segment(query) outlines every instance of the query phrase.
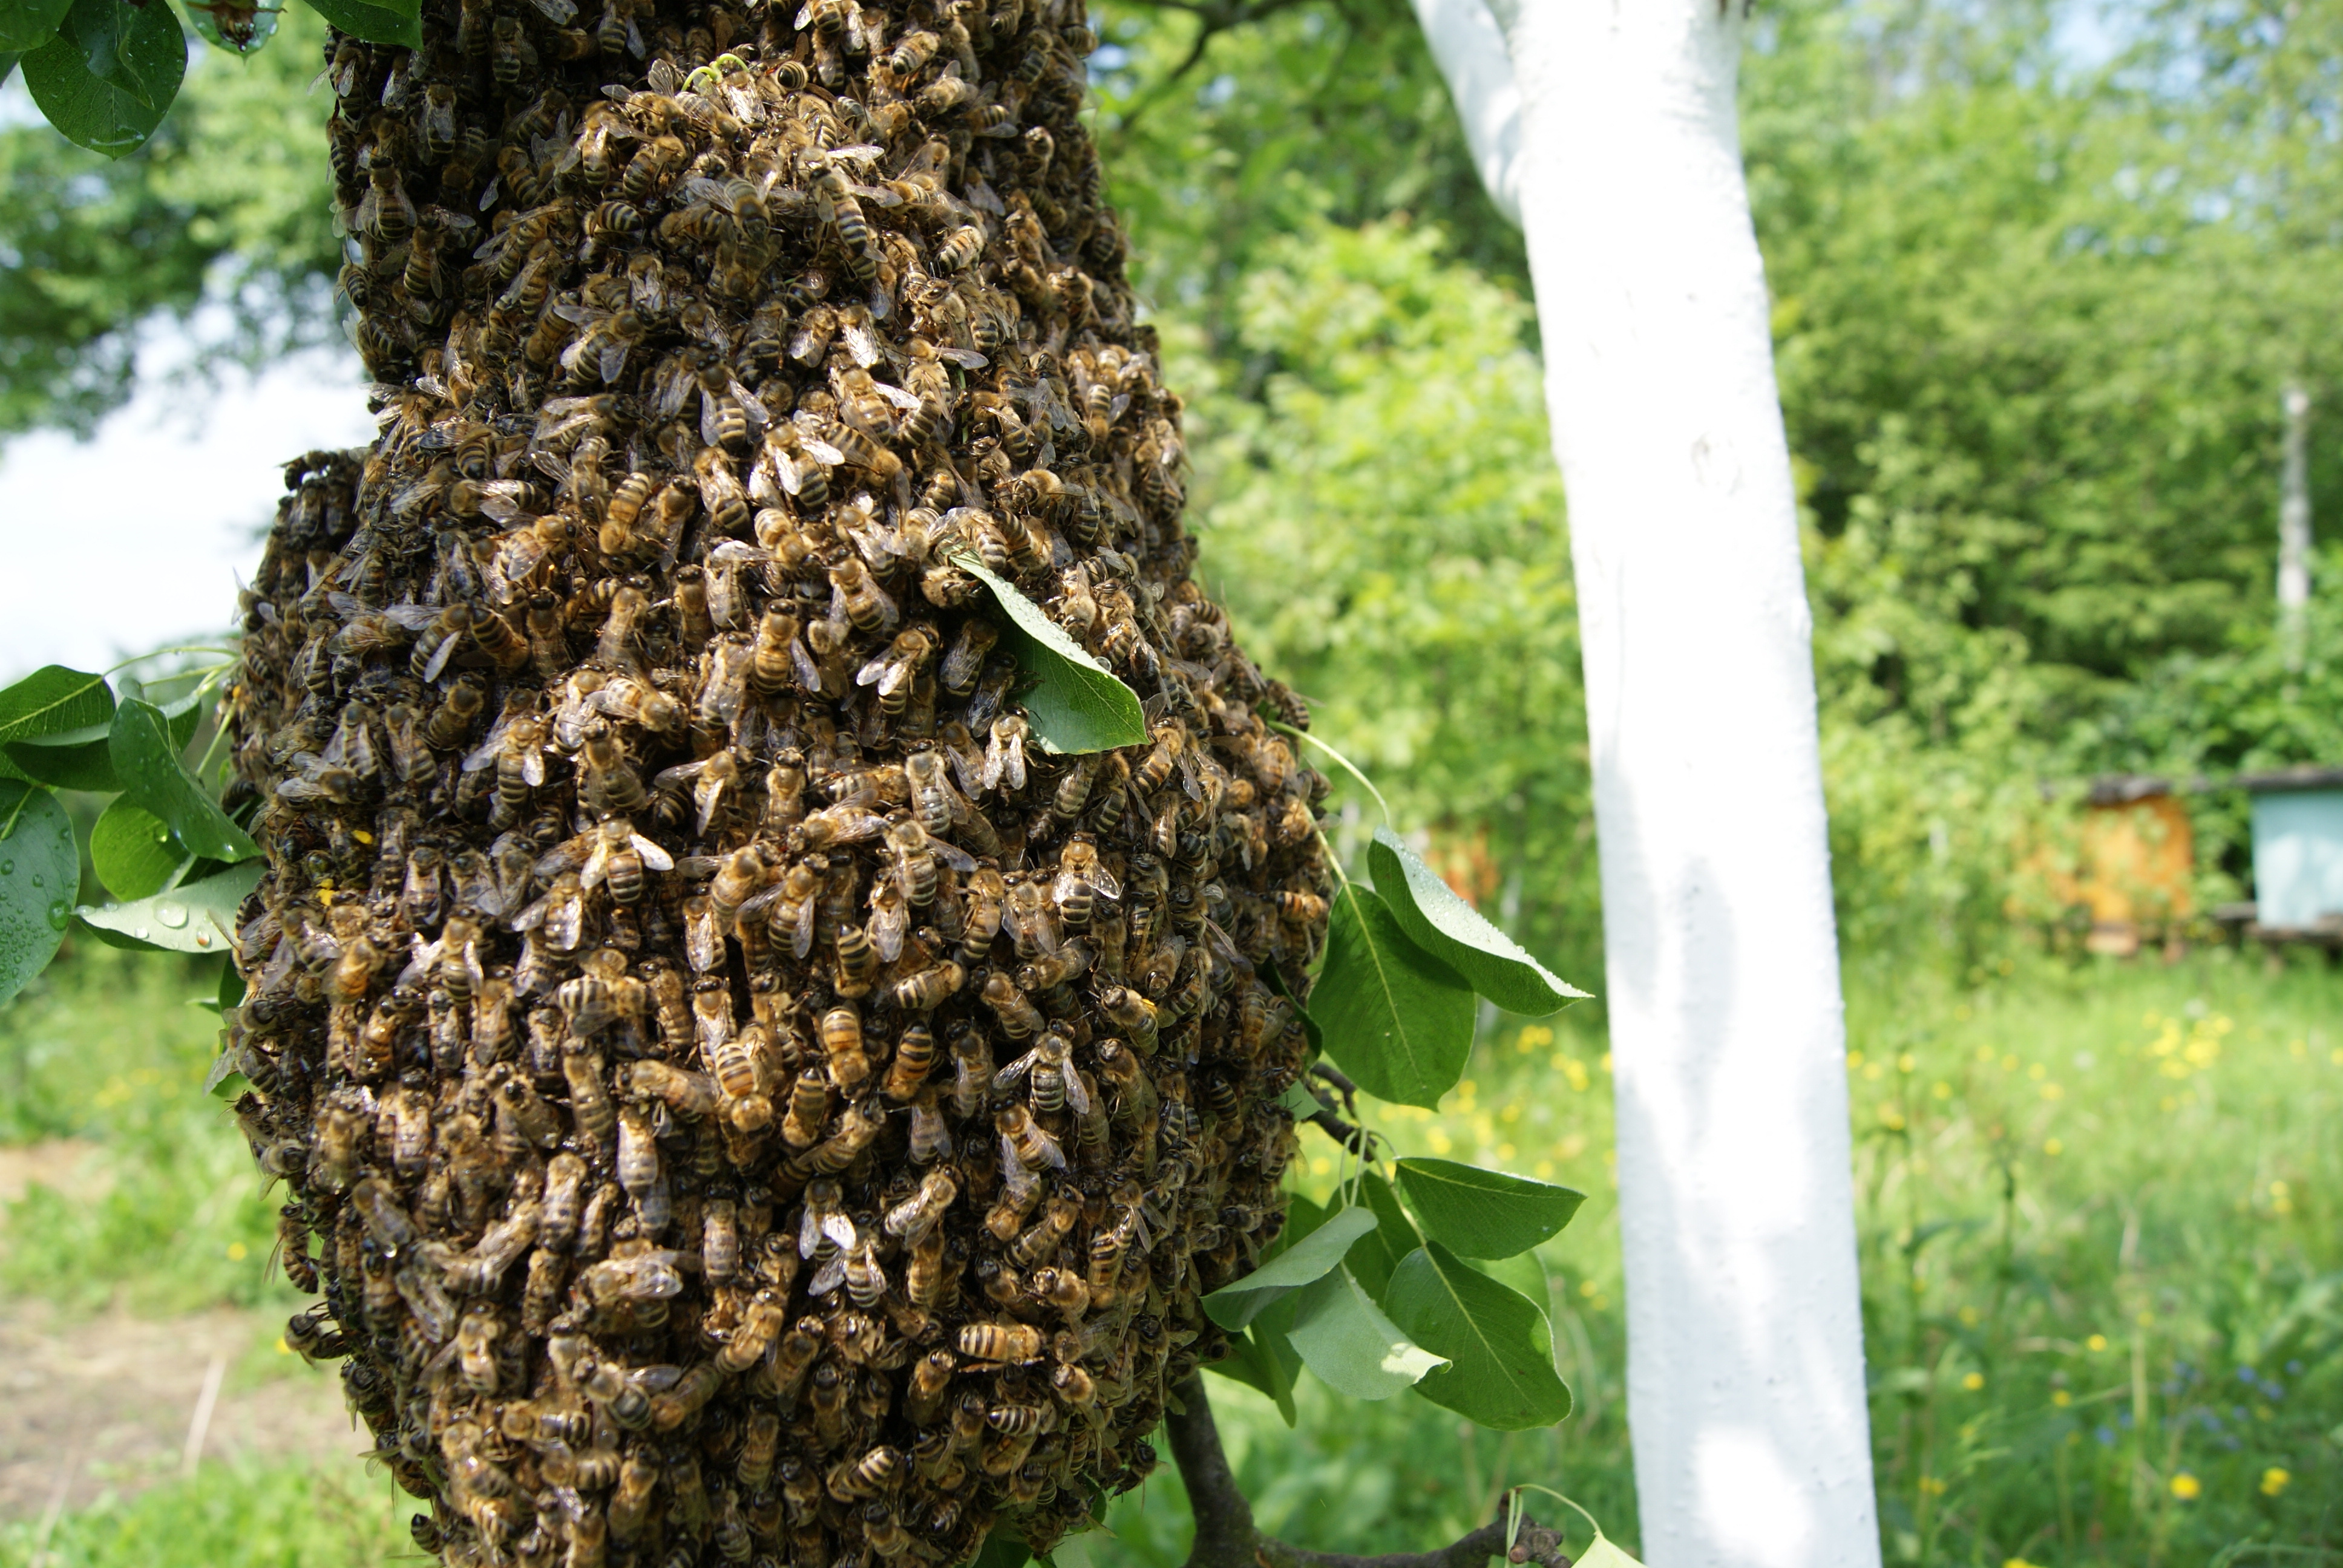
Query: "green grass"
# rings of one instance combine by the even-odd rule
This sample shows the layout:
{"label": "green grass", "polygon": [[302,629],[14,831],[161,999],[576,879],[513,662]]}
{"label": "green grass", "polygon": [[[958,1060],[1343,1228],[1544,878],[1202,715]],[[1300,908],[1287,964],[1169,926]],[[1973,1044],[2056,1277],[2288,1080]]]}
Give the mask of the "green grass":
{"label": "green grass", "polygon": [[72,1191],[37,1184],[13,1206],[0,1232],[0,1288],[87,1309],[115,1298],[137,1310],[158,1313],[218,1304],[294,1306],[298,1300],[269,1266],[277,1201],[265,1189],[226,1105],[201,1092],[202,1080],[216,1050],[217,1016],[191,1003],[216,992],[216,963],[128,954],[89,944],[53,969],[0,1015],[0,1142],[68,1137],[96,1139],[101,1146]]}
{"label": "green grass", "polygon": [[175,1480],[126,1499],[109,1498],[56,1519],[45,1537],[38,1519],[0,1526],[0,1568],[26,1568],[37,1555],[45,1568],[348,1568],[403,1557],[424,1562],[410,1541],[406,1521],[416,1506],[383,1475],[368,1475],[357,1463],[295,1463],[266,1467],[208,1469],[192,1480]]}
{"label": "green grass", "polygon": [[[2019,960],[1957,983],[1926,968],[1850,961],[1847,989],[1867,1349],[1884,1542],[1890,1563],[2096,1568],[2343,1560],[2343,975],[2312,963],[2266,973],[2258,958],[2210,952],[2175,966]],[[1620,1373],[1624,1360],[1607,1073],[1599,1012],[1500,1028],[1438,1115],[1386,1108],[1374,1118],[1403,1153],[1455,1154],[1574,1183],[1591,1194],[1578,1222],[1542,1251],[1556,1305],[1558,1353],[1580,1410],[1552,1432],[1478,1433],[1412,1395],[1374,1406],[1344,1402],[1306,1378],[1295,1432],[1252,1392],[1216,1377],[1210,1384],[1237,1470],[1266,1528],[1297,1543],[1356,1552],[1423,1548],[1478,1523],[1503,1485],[1530,1481],[1570,1493],[1631,1548],[1638,1538]],[[225,1108],[196,1092],[216,1025],[185,1001],[206,988],[190,970],[83,953],[0,1020],[0,1126],[12,1140],[74,1133],[101,1139],[102,1191],[28,1196],[0,1230],[0,1287],[86,1302],[117,1293],[146,1310],[291,1299],[261,1273],[274,1216]],[[51,1563],[178,1563],[177,1540],[210,1542],[188,1562],[377,1562],[399,1541],[312,1524],[304,1497],[323,1497],[326,1517],[388,1489],[352,1463],[226,1472],[66,1519]],[[1144,1490],[1117,1501],[1093,1561],[1172,1565],[1185,1553],[1185,1504],[1168,1461]],[[1322,1191],[1333,1179],[1332,1147],[1309,1133],[1302,1181]],[[0,1533],[0,1565],[25,1553],[20,1530]]]}

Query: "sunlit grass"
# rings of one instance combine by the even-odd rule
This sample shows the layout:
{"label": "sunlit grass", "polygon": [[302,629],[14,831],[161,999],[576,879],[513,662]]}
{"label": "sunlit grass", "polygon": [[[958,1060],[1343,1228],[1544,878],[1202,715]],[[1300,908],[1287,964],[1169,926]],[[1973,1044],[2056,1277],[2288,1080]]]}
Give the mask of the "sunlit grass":
{"label": "sunlit grass", "polygon": [[216,1050],[217,1015],[191,1004],[216,990],[216,977],[178,959],[135,956],[92,945],[56,966],[0,1015],[0,1142],[67,1137],[96,1140],[99,1147],[66,1184],[33,1186],[0,1222],[0,1287],[84,1308],[117,1297],[136,1310],[167,1312],[218,1304],[293,1303],[296,1298],[268,1267],[277,1201],[264,1187],[226,1105],[202,1093],[202,1079]]}
{"label": "sunlit grass", "polygon": [[29,1568],[36,1557],[43,1568],[366,1568],[401,1557],[421,1563],[405,1523],[417,1505],[383,1477],[337,1455],[327,1460],[262,1467],[207,1468],[191,1479],[175,1480],[127,1498],[108,1498],[51,1521],[33,1520],[0,1526],[0,1568]]}

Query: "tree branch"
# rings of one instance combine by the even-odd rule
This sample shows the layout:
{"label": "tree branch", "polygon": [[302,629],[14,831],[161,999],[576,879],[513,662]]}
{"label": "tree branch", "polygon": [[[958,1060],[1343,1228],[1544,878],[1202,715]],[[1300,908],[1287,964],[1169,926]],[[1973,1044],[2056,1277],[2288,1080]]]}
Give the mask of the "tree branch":
{"label": "tree branch", "polygon": [[1316,1083],[1307,1085],[1312,1097],[1322,1107],[1319,1111],[1301,1120],[1317,1127],[1344,1149],[1372,1159],[1378,1140],[1375,1135],[1344,1116],[1356,1117],[1355,1101],[1356,1086],[1347,1076],[1329,1065],[1319,1063],[1311,1067],[1310,1075],[1323,1081],[1341,1096],[1341,1111],[1332,1097]]}
{"label": "tree branch", "polygon": [[1195,1537],[1185,1568],[1483,1568],[1490,1558],[1503,1557],[1510,1564],[1538,1564],[1542,1568],[1569,1568],[1560,1534],[1523,1514],[1511,1552],[1506,1545],[1507,1525],[1503,1515],[1444,1546],[1427,1552],[1364,1556],[1307,1550],[1262,1535],[1255,1526],[1250,1503],[1236,1483],[1220,1440],[1201,1372],[1192,1375],[1174,1391],[1176,1408],[1165,1416],[1172,1454],[1187,1492],[1195,1525]]}

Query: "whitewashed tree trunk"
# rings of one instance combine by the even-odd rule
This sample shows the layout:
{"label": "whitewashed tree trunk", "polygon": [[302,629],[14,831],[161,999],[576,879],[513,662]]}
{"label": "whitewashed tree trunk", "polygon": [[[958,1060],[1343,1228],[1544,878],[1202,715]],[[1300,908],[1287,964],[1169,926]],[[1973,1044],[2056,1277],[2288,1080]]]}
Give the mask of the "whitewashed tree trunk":
{"label": "whitewashed tree trunk", "polygon": [[1866,1568],[1879,1562],[1863,1364],[1842,1013],[1805,588],[1791,476],[1771,357],[1767,297],[1742,171],[1735,106],[1740,7],[1703,0],[1502,0],[1497,7],[1522,106],[1516,176],[1543,335],[1554,448],[1564,477],[1580,603],[1604,894],[1629,1329],[1628,1388],[1644,1553],[1654,1568]]}
{"label": "whitewashed tree trunk", "polygon": [[2308,476],[2307,426],[2311,399],[2300,386],[2289,386],[2281,397],[2285,424],[2277,587],[2283,657],[2289,670],[2302,668],[2310,581],[2312,517]]}

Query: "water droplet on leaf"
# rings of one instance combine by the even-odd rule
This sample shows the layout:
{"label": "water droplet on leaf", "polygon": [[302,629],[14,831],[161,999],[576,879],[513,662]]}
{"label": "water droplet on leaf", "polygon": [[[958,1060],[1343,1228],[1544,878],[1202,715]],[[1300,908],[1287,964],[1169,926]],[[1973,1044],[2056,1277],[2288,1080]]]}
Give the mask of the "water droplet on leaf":
{"label": "water droplet on leaf", "polygon": [[71,912],[67,904],[62,900],[51,902],[46,910],[47,920],[54,929],[63,931],[66,927]]}
{"label": "water droplet on leaf", "polygon": [[164,925],[176,930],[186,926],[189,912],[186,907],[177,902],[166,900],[157,903],[155,907],[156,918]]}

